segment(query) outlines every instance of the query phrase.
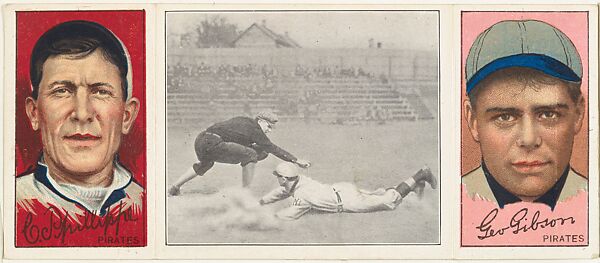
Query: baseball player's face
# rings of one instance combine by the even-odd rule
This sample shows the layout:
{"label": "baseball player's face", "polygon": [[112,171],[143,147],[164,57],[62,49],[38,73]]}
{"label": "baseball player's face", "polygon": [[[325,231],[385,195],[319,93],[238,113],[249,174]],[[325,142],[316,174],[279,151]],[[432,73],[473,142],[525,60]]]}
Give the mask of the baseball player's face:
{"label": "baseball player's face", "polygon": [[123,102],[123,96],[118,68],[106,60],[99,49],[84,58],[64,55],[51,57],[43,64],[43,74],[39,89],[38,99],[27,98],[27,112],[34,130],[40,130],[43,144],[45,160],[49,167],[54,167],[64,176],[90,176],[113,168],[112,163],[121,141],[121,135],[128,133],[137,114],[139,102],[135,98]]}
{"label": "baseball player's face", "polygon": [[569,97],[566,84],[559,82],[555,84],[539,83],[526,84],[519,80],[509,79],[508,80],[492,82],[478,94],[474,111],[465,101],[465,111],[473,138],[479,142],[484,162],[493,176],[503,187],[523,200],[530,201],[534,200],[548,191],[562,175],[570,161],[574,137],[581,127],[585,110],[583,98],[576,103]]}
{"label": "baseball player's face", "polygon": [[280,176],[279,177],[278,175],[277,180],[280,186],[285,186],[287,181],[284,177]]}
{"label": "baseball player's face", "polygon": [[260,119],[259,119],[258,123],[262,130],[265,134],[271,132],[273,128],[273,125],[267,121]]}

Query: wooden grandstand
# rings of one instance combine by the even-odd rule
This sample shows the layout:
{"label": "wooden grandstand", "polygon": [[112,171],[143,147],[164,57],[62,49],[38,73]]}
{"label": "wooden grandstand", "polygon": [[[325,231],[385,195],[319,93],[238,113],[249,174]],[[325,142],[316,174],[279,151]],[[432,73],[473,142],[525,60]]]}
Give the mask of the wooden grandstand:
{"label": "wooden grandstand", "polygon": [[[251,116],[262,110],[269,109],[274,110],[282,120],[294,120],[317,121],[324,123],[339,123],[374,120],[393,121],[413,121],[433,118],[433,114],[422,101],[417,93],[397,91],[391,84],[365,79],[330,78],[313,80],[309,81],[300,77],[291,77],[281,78],[271,81],[269,89],[247,93],[254,87],[264,87],[265,79],[261,77],[245,77],[223,80],[216,79],[212,77],[188,77],[183,79],[183,87],[176,89],[170,88],[167,95],[168,105],[168,121],[170,125],[203,125],[207,122],[222,120],[230,117],[242,115]],[[305,98],[306,94],[311,94],[312,98]]]}

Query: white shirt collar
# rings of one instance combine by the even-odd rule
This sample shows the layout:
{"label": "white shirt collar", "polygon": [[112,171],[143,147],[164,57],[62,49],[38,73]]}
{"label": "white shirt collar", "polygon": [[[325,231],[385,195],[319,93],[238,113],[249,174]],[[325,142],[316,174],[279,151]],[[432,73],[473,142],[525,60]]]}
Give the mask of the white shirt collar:
{"label": "white shirt collar", "polygon": [[[63,184],[56,182],[50,174],[46,164],[43,163],[43,158],[37,164],[46,167],[46,176],[50,184],[62,195],[85,207],[88,211],[96,213],[99,211],[110,196],[115,190],[119,190],[125,188],[132,180],[132,174],[117,161],[114,161],[113,178],[111,185],[107,187],[84,187],[66,183]],[[101,202],[96,201],[101,199]]]}

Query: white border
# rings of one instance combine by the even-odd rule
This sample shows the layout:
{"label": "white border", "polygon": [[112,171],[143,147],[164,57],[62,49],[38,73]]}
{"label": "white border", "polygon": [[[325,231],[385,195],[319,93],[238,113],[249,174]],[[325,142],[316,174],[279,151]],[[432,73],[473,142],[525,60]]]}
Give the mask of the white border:
{"label": "white border", "polygon": [[[0,187],[0,196],[5,197],[0,209],[4,218],[4,246],[7,258],[65,259],[86,258],[100,259],[117,258],[202,258],[206,259],[309,258],[331,259],[402,258],[418,259],[433,258],[441,259],[462,258],[502,258],[506,259],[527,258],[551,258],[598,257],[598,218],[598,136],[598,14],[596,5],[582,6],[572,6],[564,0],[553,6],[485,5],[453,6],[452,3],[483,3],[479,0],[447,1],[409,1],[413,4],[423,3],[444,5],[424,5],[414,6],[394,5],[398,0],[379,0],[377,5],[368,4],[369,1],[337,0],[327,1],[338,5],[326,4],[321,0],[315,0],[312,9],[369,8],[384,9],[440,9],[440,79],[441,77],[439,115],[442,130],[440,141],[443,153],[440,167],[442,184],[441,215],[441,246],[331,247],[248,247],[166,247],[164,237],[165,155],[165,135],[164,56],[164,12],[185,9],[219,10],[243,8],[239,0],[222,0],[229,5],[214,5],[213,1],[202,0],[204,5],[176,5],[170,0],[156,0],[151,2],[164,4],[144,4],[140,1],[132,0],[141,4],[127,5],[118,4],[117,0],[108,0],[111,5],[89,4],[57,4],[15,5],[3,6],[3,23],[5,41],[3,54],[4,68],[4,99],[0,101],[4,114],[0,115],[4,122],[2,146],[4,153],[4,187]],[[147,172],[148,248],[14,248],[14,208],[14,121],[15,45],[14,10],[99,10],[142,9],[146,10],[146,64]],[[590,138],[589,158],[590,164],[589,235],[590,245],[586,248],[480,248],[460,248],[460,131],[455,124],[460,122],[460,85],[461,78],[460,11],[499,10],[525,11],[566,10],[590,10],[589,77],[589,116]],[[253,0],[264,3],[254,9],[282,9],[281,5],[273,6],[277,1]],[[539,3],[543,1],[530,0],[517,1],[492,0],[491,3]],[[297,8],[308,9],[306,5],[288,4],[285,9]],[[594,4],[599,1],[576,1]],[[360,6],[346,3],[361,3],[366,5]],[[150,107],[152,100],[157,107]],[[196,0],[182,0],[189,3]],[[3,4],[9,1],[0,0]],[[62,0],[71,3],[76,1]]]}
{"label": "white border", "polygon": [[[589,11],[589,96],[589,183],[589,246],[583,247],[460,247],[460,226],[458,226],[457,253],[455,258],[468,259],[542,259],[595,258],[598,254],[599,231],[598,198],[598,109],[598,18],[597,5],[562,5],[558,6],[534,5],[473,5],[469,6],[455,6],[454,13],[454,61],[454,87],[461,87],[461,11]],[[458,111],[460,117],[460,107],[452,110]],[[458,127],[460,127],[460,120],[456,120]],[[457,208],[460,212],[460,201]],[[460,225],[460,214],[457,219]],[[460,192],[460,188],[456,188],[456,192]],[[456,96],[460,98],[460,91]]]}
{"label": "white border", "polygon": [[[166,246],[165,233],[165,199],[160,197],[157,201],[156,242],[158,257],[172,259],[401,259],[436,259],[451,258],[452,248],[448,246],[452,240],[453,224],[452,215],[457,210],[445,209],[453,202],[458,202],[458,195],[452,193],[451,188],[460,180],[450,180],[461,176],[451,171],[458,171],[458,165],[456,161],[445,157],[444,152],[457,147],[453,142],[452,134],[445,134],[442,129],[439,135],[441,148],[440,154],[441,162],[440,166],[442,193],[440,203],[441,229],[440,244],[430,245],[384,245],[321,246],[317,245],[303,246],[276,246],[272,245],[266,246],[257,245],[247,246],[222,245],[214,246],[207,245],[195,246]],[[157,48],[160,55],[157,59],[156,83],[161,86],[165,81],[165,64],[160,62],[165,61],[165,40],[161,38],[165,33],[166,11],[195,10],[199,11],[216,10],[357,10],[426,10],[439,11],[440,48],[440,62],[450,66],[450,61],[451,6],[439,6],[423,5],[419,6],[393,5],[283,5],[258,5],[158,5],[156,31],[161,41],[157,41]],[[165,127],[166,105],[165,96],[157,94],[157,141],[162,143],[157,144],[157,174],[166,176],[166,165],[164,161],[166,157],[165,144],[166,140]],[[448,106],[442,98],[447,98],[451,96],[451,90],[442,87],[451,85],[451,71],[445,70],[443,64],[440,64],[440,99],[439,111],[440,129],[452,116],[452,112],[442,110]],[[164,178],[157,178],[157,195],[161,197],[166,196]]]}
{"label": "white border", "polygon": [[155,252],[154,243],[154,201],[155,169],[153,165],[155,161],[153,151],[155,116],[154,108],[146,104],[147,136],[147,205],[146,209],[148,217],[147,222],[148,229],[147,246],[136,248],[102,248],[98,247],[88,248],[79,247],[75,248],[15,248],[14,240],[14,190],[15,182],[14,177],[15,159],[15,120],[14,116],[15,108],[15,77],[16,67],[15,63],[16,11],[37,11],[42,10],[46,11],[91,10],[145,10],[146,16],[146,103],[154,100],[154,82],[152,78],[154,71],[154,43],[153,24],[155,20],[155,14],[152,6],[139,4],[127,5],[71,4],[51,5],[37,4],[35,5],[8,5],[3,7],[4,37],[4,114],[4,125],[3,129],[4,135],[3,161],[4,187],[3,203],[4,255],[7,259],[97,259],[119,258],[129,259],[152,258]]}

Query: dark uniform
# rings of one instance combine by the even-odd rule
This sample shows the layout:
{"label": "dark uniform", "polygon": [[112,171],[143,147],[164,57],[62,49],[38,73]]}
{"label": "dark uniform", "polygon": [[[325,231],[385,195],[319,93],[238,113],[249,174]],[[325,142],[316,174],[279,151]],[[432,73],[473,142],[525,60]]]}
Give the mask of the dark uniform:
{"label": "dark uniform", "polygon": [[197,175],[202,175],[212,167],[215,162],[235,164],[239,163],[244,166],[252,162],[256,163],[260,160],[264,160],[270,153],[285,161],[294,162],[298,159],[293,155],[272,143],[262,130],[256,119],[245,117],[234,117],[234,118],[214,124],[198,135],[195,141],[195,150],[199,162],[192,166]]}

